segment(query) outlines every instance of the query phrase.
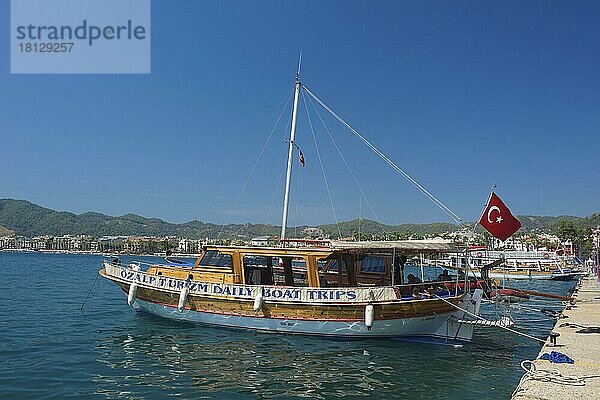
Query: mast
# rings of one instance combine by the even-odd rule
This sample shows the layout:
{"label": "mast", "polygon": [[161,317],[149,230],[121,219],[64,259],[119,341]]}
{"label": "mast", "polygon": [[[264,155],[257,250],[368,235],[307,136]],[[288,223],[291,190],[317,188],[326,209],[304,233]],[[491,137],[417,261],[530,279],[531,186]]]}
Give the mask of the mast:
{"label": "mast", "polygon": [[282,219],[281,240],[284,240],[286,235],[286,229],[288,213],[289,197],[293,157],[296,126],[298,103],[301,84],[299,79],[302,54],[301,52],[298,67],[295,79],[295,91],[290,134],[288,157],[287,167],[286,182]]}

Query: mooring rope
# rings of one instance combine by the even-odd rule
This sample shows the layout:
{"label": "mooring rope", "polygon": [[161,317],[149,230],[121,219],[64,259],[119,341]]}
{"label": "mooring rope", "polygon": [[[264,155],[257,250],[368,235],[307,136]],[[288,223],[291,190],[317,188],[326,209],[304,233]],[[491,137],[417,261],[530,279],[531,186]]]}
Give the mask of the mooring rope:
{"label": "mooring rope", "polygon": [[87,301],[90,296],[92,291],[95,286],[97,280],[100,275],[101,274],[97,273],[93,281],[93,283],[88,292],[80,308],[80,311],[83,312],[83,309]]}
{"label": "mooring rope", "polygon": [[[547,341],[536,337],[510,328],[506,326],[501,325],[493,325],[498,327],[521,336],[537,341],[545,344]],[[485,321],[490,321],[486,319],[454,304],[439,296],[434,294],[435,297],[458,309],[475,318]]]}
{"label": "mooring rope", "polygon": [[600,375],[587,375],[583,376],[567,375],[563,375],[558,369],[538,369],[534,361],[528,360],[523,360],[521,363],[521,367],[525,372],[511,397],[512,400],[521,395],[517,393],[521,391],[524,383],[529,380],[535,380],[569,386],[586,386],[586,380],[594,378],[600,378]]}

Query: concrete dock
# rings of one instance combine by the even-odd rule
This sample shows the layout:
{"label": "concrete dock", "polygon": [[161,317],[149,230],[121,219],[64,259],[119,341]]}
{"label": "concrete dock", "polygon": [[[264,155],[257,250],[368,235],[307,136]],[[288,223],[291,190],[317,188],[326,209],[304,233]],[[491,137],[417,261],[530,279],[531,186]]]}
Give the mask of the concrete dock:
{"label": "concrete dock", "polygon": [[[570,400],[583,399],[587,400],[600,398],[600,333],[575,333],[583,327],[600,327],[600,285],[596,281],[596,276],[583,277],[575,288],[574,297],[576,301],[574,306],[567,306],[562,314],[569,318],[559,318],[552,331],[560,334],[556,341],[556,346],[551,346],[548,341],[542,348],[534,363],[536,370],[533,374],[525,373],[523,378],[512,398],[516,400],[523,400],[527,399],[536,400],[557,400],[566,399]],[[552,363],[538,358],[545,354],[553,351],[561,352],[574,360],[574,364],[560,363]],[[573,327],[565,324],[575,324],[582,327]]]}

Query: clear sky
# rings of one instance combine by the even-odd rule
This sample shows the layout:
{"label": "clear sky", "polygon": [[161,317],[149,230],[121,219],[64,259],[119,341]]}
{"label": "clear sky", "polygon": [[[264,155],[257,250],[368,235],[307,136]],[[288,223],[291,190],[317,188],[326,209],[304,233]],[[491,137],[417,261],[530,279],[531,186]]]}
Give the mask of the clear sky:
{"label": "clear sky", "polygon": [[[498,192],[515,214],[584,216],[600,210],[600,77],[600,2],[590,1],[317,1],[156,1],[152,2],[152,74],[146,75],[11,75],[9,57],[9,1],[0,2],[0,158],[0,197],[25,199],[47,207],[80,213],[91,210],[116,215],[131,212],[176,223],[196,219],[207,222],[251,222],[280,223],[283,171],[287,149],[284,139],[289,133],[289,104],[233,212],[229,212],[270,132],[282,102],[291,91],[299,50],[303,50],[302,82],[466,221],[477,219],[492,184],[498,184]],[[382,223],[448,221],[447,216],[329,117],[325,121]],[[302,99],[297,139],[307,161],[304,169],[295,161],[289,224],[332,223],[334,219]],[[375,218],[314,112],[311,117],[339,221],[356,217]]]}

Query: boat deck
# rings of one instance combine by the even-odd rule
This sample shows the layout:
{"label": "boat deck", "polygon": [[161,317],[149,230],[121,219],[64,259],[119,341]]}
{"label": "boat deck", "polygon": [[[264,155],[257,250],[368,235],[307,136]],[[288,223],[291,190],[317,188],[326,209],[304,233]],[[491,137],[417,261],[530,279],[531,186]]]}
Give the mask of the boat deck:
{"label": "boat deck", "polygon": [[[556,370],[561,376],[553,374],[550,380],[542,380],[525,377],[513,397],[514,400],[541,400],[545,399],[560,400],[592,399],[600,397],[600,333],[577,333],[580,327],[575,328],[564,324],[576,324],[586,327],[600,327],[600,286],[592,275],[581,279],[576,288],[574,295],[576,302],[575,306],[567,307],[562,313],[569,318],[560,318],[552,331],[561,334],[557,339],[557,346],[544,345],[534,363],[538,371],[537,377],[542,379],[542,374],[551,370]],[[538,358],[545,354],[553,351],[562,352],[574,360],[574,364],[560,363],[552,363]]]}

